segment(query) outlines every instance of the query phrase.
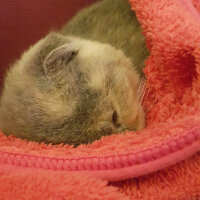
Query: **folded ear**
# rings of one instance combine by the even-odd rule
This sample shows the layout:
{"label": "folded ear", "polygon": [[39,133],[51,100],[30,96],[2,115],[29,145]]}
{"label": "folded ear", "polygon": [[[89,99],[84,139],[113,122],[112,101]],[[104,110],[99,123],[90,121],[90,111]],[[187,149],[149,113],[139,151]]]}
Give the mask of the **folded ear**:
{"label": "folded ear", "polygon": [[[77,47],[77,43],[74,43],[72,38],[70,37],[64,36],[58,33],[52,32],[42,39],[37,43],[33,46],[31,51],[32,53],[31,59],[27,68],[31,74],[35,75],[36,76],[42,81],[41,77],[45,76],[55,82],[62,81],[61,79],[64,77],[64,71],[71,61],[77,56],[79,49],[79,47]],[[32,63],[31,65],[29,64]]]}
{"label": "folded ear", "polygon": [[76,57],[78,53],[78,49],[74,47],[73,46],[71,43],[67,43],[55,49],[48,54],[45,59],[43,65],[44,70],[48,78],[52,79],[52,78],[57,76],[58,74],[62,72],[63,68],[67,67],[68,64]]}
{"label": "folded ear", "polygon": [[47,36],[42,39],[37,43],[34,46],[35,51],[31,51],[34,52],[35,52],[33,57],[35,66],[36,65],[37,67],[38,65],[37,69],[41,69],[38,67],[42,67],[42,66],[47,55],[55,49],[62,45],[67,43],[69,40],[68,38],[60,34],[53,32],[52,32],[47,35]]}
{"label": "folded ear", "polygon": [[78,52],[78,48],[76,48],[73,44],[69,42],[53,50],[48,54],[44,60],[43,65],[43,66],[45,73],[49,79],[51,79],[58,76],[61,72],[62,74],[63,69],[67,67],[70,62],[77,56]]}

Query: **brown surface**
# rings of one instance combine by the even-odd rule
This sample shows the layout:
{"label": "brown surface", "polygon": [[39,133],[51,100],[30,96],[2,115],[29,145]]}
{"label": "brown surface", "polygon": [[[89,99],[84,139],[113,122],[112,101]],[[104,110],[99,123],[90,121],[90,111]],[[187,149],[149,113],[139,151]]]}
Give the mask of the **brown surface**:
{"label": "brown surface", "polygon": [[18,58],[24,50],[28,48],[28,47],[46,34],[51,30],[55,30],[61,28],[77,11],[83,7],[87,6],[97,0],[1,0],[0,5],[0,89],[1,91],[2,80],[5,74],[5,69]]}

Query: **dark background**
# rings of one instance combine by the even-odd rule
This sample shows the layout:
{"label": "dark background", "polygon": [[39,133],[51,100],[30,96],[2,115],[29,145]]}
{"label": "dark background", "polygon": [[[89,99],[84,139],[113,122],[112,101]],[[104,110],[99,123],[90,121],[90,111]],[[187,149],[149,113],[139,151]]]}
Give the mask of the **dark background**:
{"label": "dark background", "polygon": [[5,72],[9,65],[13,63],[16,59],[20,57],[21,53],[41,38],[45,36],[50,30],[56,30],[60,28],[76,14],[78,10],[89,5],[98,0],[0,0],[0,90],[1,92],[3,78],[5,77]]}

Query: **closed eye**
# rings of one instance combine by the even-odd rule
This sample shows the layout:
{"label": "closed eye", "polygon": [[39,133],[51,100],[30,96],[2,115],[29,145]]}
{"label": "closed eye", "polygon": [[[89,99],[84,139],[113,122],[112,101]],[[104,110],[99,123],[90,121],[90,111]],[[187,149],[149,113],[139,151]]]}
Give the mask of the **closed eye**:
{"label": "closed eye", "polygon": [[112,117],[112,121],[115,127],[120,127],[119,119],[118,115],[116,111],[115,110]]}

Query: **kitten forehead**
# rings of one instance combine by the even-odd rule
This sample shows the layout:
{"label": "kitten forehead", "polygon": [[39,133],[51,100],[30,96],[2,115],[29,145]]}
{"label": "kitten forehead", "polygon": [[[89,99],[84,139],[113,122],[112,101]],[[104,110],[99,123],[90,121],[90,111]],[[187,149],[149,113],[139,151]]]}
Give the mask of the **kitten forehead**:
{"label": "kitten forehead", "polygon": [[88,84],[89,86],[89,87],[93,88],[97,90],[103,90],[105,88],[106,74],[105,70],[100,69],[99,71],[95,71],[93,72]]}

